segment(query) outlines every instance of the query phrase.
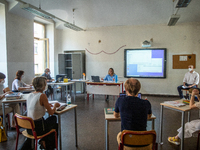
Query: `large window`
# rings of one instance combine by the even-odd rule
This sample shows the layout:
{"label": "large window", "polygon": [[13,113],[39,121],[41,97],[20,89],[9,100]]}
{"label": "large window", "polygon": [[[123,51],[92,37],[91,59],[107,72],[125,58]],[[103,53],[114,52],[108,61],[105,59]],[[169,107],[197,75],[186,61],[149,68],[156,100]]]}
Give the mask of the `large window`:
{"label": "large window", "polygon": [[49,68],[49,42],[48,38],[45,38],[45,26],[42,24],[34,22],[34,61],[35,75],[41,75],[44,71],[45,68]]}

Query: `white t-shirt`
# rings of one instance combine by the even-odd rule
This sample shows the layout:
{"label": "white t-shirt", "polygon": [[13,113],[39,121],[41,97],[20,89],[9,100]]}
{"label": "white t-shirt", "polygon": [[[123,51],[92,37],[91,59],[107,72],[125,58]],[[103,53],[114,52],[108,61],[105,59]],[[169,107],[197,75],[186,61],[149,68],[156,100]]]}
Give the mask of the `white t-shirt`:
{"label": "white t-shirt", "polygon": [[25,87],[26,85],[24,82],[17,79],[15,79],[12,84],[12,90],[18,90],[19,87]]}
{"label": "white t-shirt", "polygon": [[184,82],[188,84],[194,84],[194,82],[197,86],[199,83],[199,74],[197,72],[193,71],[192,73],[188,72],[185,74],[183,81]]}
{"label": "white t-shirt", "polygon": [[45,107],[40,105],[40,97],[42,93],[30,93],[26,102],[27,104],[27,116],[33,118],[31,119],[36,120],[42,118],[45,114]]}

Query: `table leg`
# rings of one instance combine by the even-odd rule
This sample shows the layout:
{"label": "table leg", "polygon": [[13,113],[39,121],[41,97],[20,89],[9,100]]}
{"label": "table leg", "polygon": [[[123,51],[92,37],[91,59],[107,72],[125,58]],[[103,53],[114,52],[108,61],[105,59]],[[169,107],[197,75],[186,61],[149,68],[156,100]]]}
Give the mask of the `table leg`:
{"label": "table leg", "polygon": [[[6,123],[5,110],[5,105],[6,104],[2,103],[2,107],[3,115],[3,127],[5,128],[5,132],[7,136],[7,130]],[[13,115],[14,115],[14,114],[13,113]]]}
{"label": "table leg", "polygon": [[87,101],[89,101],[89,94],[87,92]]}
{"label": "table leg", "polygon": [[190,115],[191,115],[190,111],[188,111],[188,122],[190,122]]}
{"label": "table leg", "polygon": [[76,94],[76,82],[73,84],[74,88],[74,100],[75,102]]}
{"label": "table leg", "polygon": [[21,112],[20,112],[22,116],[23,114],[23,102],[19,103],[21,104]]}
{"label": "table leg", "polygon": [[185,121],[185,112],[183,110],[182,115],[182,131],[181,144],[181,150],[184,150],[184,135]]}
{"label": "table leg", "polygon": [[108,120],[106,120],[105,125],[105,135],[106,137],[105,138],[106,142],[105,140],[106,145],[104,146],[106,146],[106,150],[109,150],[109,124]]}
{"label": "table leg", "polygon": [[75,121],[74,119],[75,123],[75,146],[78,147],[78,143],[77,134],[77,117],[76,108],[74,108],[74,117]]}
{"label": "table leg", "polygon": [[56,90],[55,89],[56,85],[53,85],[53,97],[54,101],[57,97],[55,97],[56,95]]}
{"label": "table leg", "polygon": [[155,124],[154,120],[156,119],[152,119],[152,130],[156,129],[155,128]]}
{"label": "table leg", "polygon": [[61,150],[62,150],[62,146],[61,137],[61,122],[60,115],[58,115],[58,149]]}
{"label": "table leg", "polygon": [[86,100],[86,84],[87,83],[83,82],[84,88],[84,94]]}
{"label": "table leg", "polygon": [[160,137],[159,142],[161,145],[163,144],[162,139],[162,135],[163,121],[163,105],[161,105],[160,118],[160,136],[159,139]]}
{"label": "table leg", "polygon": [[70,86],[70,94],[72,97],[72,84],[68,85]]}

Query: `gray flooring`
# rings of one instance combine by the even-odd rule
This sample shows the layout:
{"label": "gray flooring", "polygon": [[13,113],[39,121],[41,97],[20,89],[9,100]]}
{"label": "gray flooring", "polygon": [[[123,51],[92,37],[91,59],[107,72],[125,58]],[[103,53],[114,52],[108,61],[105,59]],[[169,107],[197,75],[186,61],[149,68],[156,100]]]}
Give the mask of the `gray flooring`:
{"label": "gray flooring", "polygon": [[[74,102],[72,97],[72,103],[78,104],[77,111],[78,133],[78,148],[75,147],[74,124],[74,111],[70,111],[64,115],[62,115],[62,146],[64,150],[105,150],[105,130],[104,107],[114,107],[116,99],[116,97],[114,101],[111,95],[109,101],[105,101],[105,96],[95,95],[94,100],[90,97],[89,101],[85,100],[83,94],[77,94],[76,101]],[[164,109],[163,137],[164,144],[162,146],[158,145],[159,150],[179,150],[180,146],[173,145],[167,141],[167,136],[173,136],[177,134],[177,130],[181,125],[181,114],[182,113],[167,109]],[[160,103],[164,101],[173,100],[179,99],[177,97],[173,97],[147,96],[152,105],[153,114],[157,117],[155,121],[155,129],[157,133],[157,142],[159,142],[159,131],[160,109]],[[116,137],[117,134],[120,130],[120,122],[110,122],[110,140],[109,144],[110,150],[117,150],[118,148]],[[8,141],[6,142],[0,143],[0,150],[15,150],[16,132],[17,131],[11,130],[8,133]],[[192,150],[196,149],[197,137],[193,137],[185,140],[185,150]],[[191,110],[191,119],[198,119],[198,110]],[[19,145],[21,145],[25,138],[21,134],[19,140]],[[151,129],[151,122],[149,122],[147,129]],[[142,95],[142,98],[147,97]],[[186,120],[187,120],[187,115],[185,116]]]}

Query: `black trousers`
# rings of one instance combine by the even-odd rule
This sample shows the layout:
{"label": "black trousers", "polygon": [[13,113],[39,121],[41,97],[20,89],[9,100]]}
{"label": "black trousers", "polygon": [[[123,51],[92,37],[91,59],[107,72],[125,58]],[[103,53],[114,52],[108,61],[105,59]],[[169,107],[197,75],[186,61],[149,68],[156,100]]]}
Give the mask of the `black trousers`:
{"label": "black trousers", "polygon": [[[34,119],[35,126],[35,130],[37,134],[37,136],[43,135],[44,134],[48,132],[52,129],[56,129],[56,130],[58,134],[58,127],[57,120],[56,116],[51,116],[46,119],[46,120],[42,117],[41,119],[35,120]],[[51,133],[51,134],[41,139],[43,141],[45,141],[46,147],[47,150],[54,150],[55,146],[55,133]],[[32,144],[32,140],[28,138],[27,138],[20,148],[20,150],[33,150],[31,149]],[[31,129],[27,129],[28,134],[33,135]]]}

